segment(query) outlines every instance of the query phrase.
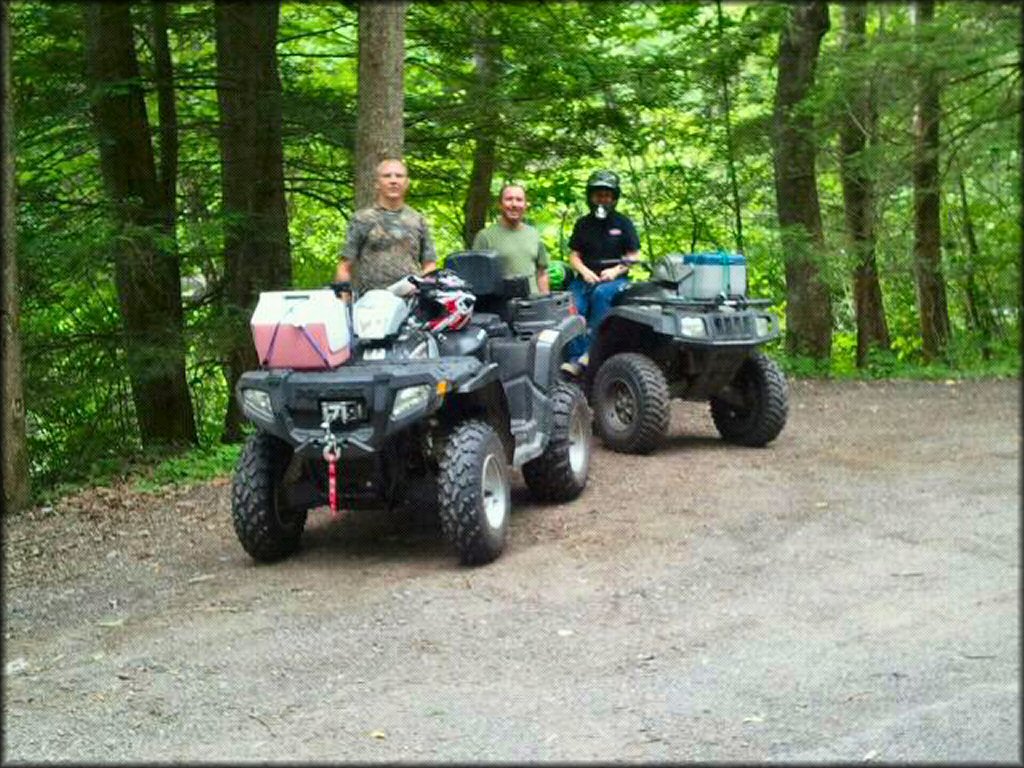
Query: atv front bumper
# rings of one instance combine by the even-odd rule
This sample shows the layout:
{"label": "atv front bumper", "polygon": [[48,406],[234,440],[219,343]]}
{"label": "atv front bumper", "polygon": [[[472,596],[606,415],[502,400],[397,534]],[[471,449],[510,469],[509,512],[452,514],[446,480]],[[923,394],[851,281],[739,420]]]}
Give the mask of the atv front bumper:
{"label": "atv front bumper", "polygon": [[379,451],[388,439],[439,409],[447,393],[455,391],[482,374],[488,366],[476,358],[458,356],[419,361],[373,362],[354,361],[331,371],[304,372],[285,369],[260,370],[243,373],[236,386],[236,396],[246,416],[261,429],[284,440],[293,446],[298,456],[320,457],[329,438],[324,423],[327,418],[342,459],[365,458]]}
{"label": "atv front bumper", "polygon": [[772,313],[751,309],[724,311],[696,303],[643,302],[636,300],[613,307],[609,315],[649,328],[663,338],[672,338],[681,343],[696,347],[753,347],[764,344],[779,337],[780,332],[778,320]]}

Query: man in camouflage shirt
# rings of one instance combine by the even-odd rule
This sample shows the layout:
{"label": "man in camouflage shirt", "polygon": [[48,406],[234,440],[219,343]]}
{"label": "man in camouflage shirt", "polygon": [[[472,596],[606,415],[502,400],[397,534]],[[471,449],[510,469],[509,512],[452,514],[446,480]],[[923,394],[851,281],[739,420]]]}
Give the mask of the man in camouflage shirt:
{"label": "man in camouflage shirt", "polygon": [[376,198],[374,206],[358,210],[350,221],[344,245],[336,272],[335,281],[351,281],[360,293],[375,288],[385,288],[409,273],[425,273],[435,267],[436,252],[426,220],[421,214],[405,204],[404,199],[409,186],[409,179],[406,167],[400,160],[386,159],[377,165]]}

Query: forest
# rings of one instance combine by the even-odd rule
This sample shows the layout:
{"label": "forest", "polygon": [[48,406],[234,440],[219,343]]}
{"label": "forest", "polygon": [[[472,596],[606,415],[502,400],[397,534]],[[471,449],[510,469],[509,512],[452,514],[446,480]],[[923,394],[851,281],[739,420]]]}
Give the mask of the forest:
{"label": "forest", "polygon": [[3,304],[4,496],[8,509],[145,460],[178,454],[229,467],[246,430],[230,392],[240,373],[257,365],[247,321],[261,290],[321,287],[332,279],[350,215],[372,197],[372,167],[382,155],[403,156],[411,174],[410,204],[428,217],[439,256],[463,249],[496,214],[494,194],[508,180],[526,186],[529,216],[555,259],[565,259],[572,222],[586,211],[584,181],[597,168],[612,168],[624,179],[619,209],[636,222],[647,263],[671,252],[732,251],[747,257],[750,295],[770,299],[785,331],[772,354],[789,376],[888,378],[1020,375],[1022,11],[1015,3],[914,1],[905,3],[635,2],[60,2],[3,2]]}

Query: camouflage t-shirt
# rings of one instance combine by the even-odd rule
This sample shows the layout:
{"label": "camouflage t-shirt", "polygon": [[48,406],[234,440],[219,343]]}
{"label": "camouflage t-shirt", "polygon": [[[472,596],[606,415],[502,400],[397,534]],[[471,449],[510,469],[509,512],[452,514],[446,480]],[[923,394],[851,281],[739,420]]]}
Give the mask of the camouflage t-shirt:
{"label": "camouflage t-shirt", "polygon": [[425,217],[405,204],[397,212],[376,206],[358,210],[350,220],[341,258],[353,262],[355,287],[361,292],[374,288],[384,288],[410,273],[419,274],[422,264],[436,260],[435,248]]}

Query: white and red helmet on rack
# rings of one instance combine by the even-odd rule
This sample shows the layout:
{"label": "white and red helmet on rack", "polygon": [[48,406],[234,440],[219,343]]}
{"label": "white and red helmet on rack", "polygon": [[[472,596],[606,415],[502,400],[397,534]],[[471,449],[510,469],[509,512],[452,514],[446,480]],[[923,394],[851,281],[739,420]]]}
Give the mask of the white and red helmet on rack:
{"label": "white and red helmet on rack", "polygon": [[461,277],[447,270],[439,270],[414,280],[427,311],[425,320],[427,328],[432,331],[457,330],[464,328],[471,321],[476,297],[467,290],[468,285]]}
{"label": "white and red helmet on rack", "polygon": [[473,307],[476,298],[471,294],[460,290],[438,292],[433,298],[444,307],[444,313],[441,317],[428,321],[427,326],[431,331],[450,330],[458,330],[468,325],[472,317]]}

